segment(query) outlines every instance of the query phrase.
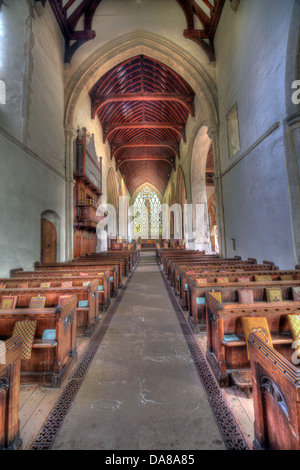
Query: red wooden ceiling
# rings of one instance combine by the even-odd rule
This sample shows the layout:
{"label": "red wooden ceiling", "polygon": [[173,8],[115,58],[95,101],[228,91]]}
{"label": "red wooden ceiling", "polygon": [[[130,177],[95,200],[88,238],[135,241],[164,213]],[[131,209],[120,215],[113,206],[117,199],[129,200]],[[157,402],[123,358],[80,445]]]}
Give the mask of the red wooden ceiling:
{"label": "red wooden ceiling", "polygon": [[[124,62],[106,73],[90,91],[92,103],[92,116],[99,118],[104,130],[104,138],[111,146],[111,154],[116,160],[116,166],[124,176],[129,190],[132,194],[137,187],[146,182],[152,183],[163,193],[172,169],[179,154],[179,147],[181,140],[185,140],[185,127],[189,114],[193,115],[194,92],[183,79],[168,67],[148,57],[138,56]],[[70,63],[74,54],[85,43],[95,38],[96,32],[91,28],[97,8],[101,8],[101,0],[49,0],[51,6],[65,40],[65,62]],[[186,18],[187,26],[183,33],[186,38],[195,41],[205,52],[211,61],[215,61],[214,38],[225,0],[174,0],[180,5]],[[45,5],[47,0],[35,0],[36,4]]]}
{"label": "red wooden ceiling", "polygon": [[112,158],[116,159],[116,168],[120,170],[124,177],[127,186],[131,194],[141,185],[148,182],[164,193],[171,171],[175,167],[176,157],[180,158],[179,151],[180,142],[185,139],[185,128],[188,117],[194,114],[194,92],[181,76],[165,65],[149,57],[139,55],[123,62],[108,71],[93,87],[90,91],[93,118],[98,117],[103,129],[104,141],[110,144]]}

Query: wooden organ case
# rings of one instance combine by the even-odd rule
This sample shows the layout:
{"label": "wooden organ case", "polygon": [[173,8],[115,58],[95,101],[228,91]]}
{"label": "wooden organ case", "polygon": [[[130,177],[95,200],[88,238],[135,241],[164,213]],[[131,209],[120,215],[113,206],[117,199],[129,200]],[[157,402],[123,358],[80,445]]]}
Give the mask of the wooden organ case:
{"label": "wooden organ case", "polygon": [[97,157],[95,149],[94,136],[89,134],[85,127],[77,131],[78,135],[76,141],[76,150],[74,153],[74,178],[75,182],[74,191],[74,258],[91,254],[96,251],[97,237],[96,231],[97,225],[100,219],[97,213],[98,199],[102,192],[102,157]]}

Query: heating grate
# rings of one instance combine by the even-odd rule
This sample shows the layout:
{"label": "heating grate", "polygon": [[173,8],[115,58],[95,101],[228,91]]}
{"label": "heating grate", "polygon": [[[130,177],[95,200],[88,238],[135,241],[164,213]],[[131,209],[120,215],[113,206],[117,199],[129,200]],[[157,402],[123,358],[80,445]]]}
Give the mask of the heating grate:
{"label": "heating grate", "polygon": [[227,450],[249,450],[249,447],[237,423],[233,414],[225,400],[222,394],[219,386],[204,356],[191,328],[188,323],[173,291],[161,269],[160,268],[161,275],[166,287],[186,341],[201,381],[216,419],[217,424],[221,433]]}

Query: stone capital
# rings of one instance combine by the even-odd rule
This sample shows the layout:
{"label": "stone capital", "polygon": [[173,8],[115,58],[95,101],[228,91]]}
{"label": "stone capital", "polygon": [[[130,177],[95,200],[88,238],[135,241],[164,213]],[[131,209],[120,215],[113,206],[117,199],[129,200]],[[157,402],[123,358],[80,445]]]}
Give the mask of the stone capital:
{"label": "stone capital", "polygon": [[77,137],[77,133],[73,127],[71,126],[65,126],[65,134],[66,138],[71,138],[75,139]]}

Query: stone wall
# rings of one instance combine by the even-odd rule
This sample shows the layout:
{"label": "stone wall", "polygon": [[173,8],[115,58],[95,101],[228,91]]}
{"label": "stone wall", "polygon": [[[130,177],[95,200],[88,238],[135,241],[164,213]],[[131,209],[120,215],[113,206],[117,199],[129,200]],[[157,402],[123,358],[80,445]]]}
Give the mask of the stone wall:
{"label": "stone wall", "polygon": [[61,35],[57,33],[57,27],[49,7],[45,11],[45,16],[38,17],[36,13],[31,7],[31,2],[16,0],[12,0],[2,5],[0,16],[0,79],[4,81],[6,86],[6,102],[0,105],[0,160],[1,164],[0,181],[1,192],[0,207],[1,224],[0,235],[0,276],[8,276],[10,269],[18,267],[33,269],[33,263],[40,260],[41,214],[46,211],[51,211],[57,215],[61,229],[58,235],[59,257],[62,261],[65,256],[65,172],[64,168],[65,150],[63,119],[63,98],[64,78]]}
{"label": "stone wall", "polygon": [[[268,0],[248,0],[241,1],[238,9],[235,13],[230,7],[230,3],[226,1],[216,36],[217,78],[220,125],[219,143],[220,149],[220,176],[223,188],[226,249],[227,256],[255,257],[260,262],[267,258],[282,268],[293,268],[295,264],[286,167],[285,153],[283,143],[283,122],[286,116],[285,99],[285,77],[287,42],[293,5],[294,1]],[[230,158],[227,116],[235,105],[238,113],[239,150]],[[232,250],[231,240],[235,240],[236,251]]]}

